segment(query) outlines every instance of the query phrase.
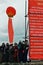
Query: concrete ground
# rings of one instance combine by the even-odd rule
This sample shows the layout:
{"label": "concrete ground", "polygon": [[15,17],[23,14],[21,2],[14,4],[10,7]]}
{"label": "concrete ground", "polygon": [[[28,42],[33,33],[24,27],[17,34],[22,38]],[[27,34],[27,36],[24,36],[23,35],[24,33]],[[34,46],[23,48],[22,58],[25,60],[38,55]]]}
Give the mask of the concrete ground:
{"label": "concrete ground", "polygon": [[4,63],[0,63],[0,65],[43,65],[43,61],[31,61],[33,62],[25,63],[20,62],[22,63],[7,63],[9,64],[5,63],[7,64]]}

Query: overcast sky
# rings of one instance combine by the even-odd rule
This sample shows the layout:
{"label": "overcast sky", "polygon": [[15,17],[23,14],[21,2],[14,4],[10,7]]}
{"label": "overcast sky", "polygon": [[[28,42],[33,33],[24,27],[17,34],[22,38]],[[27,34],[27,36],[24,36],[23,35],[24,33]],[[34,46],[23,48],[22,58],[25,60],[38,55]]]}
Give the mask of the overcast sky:
{"label": "overcast sky", "polygon": [[25,21],[25,16],[24,18],[25,14],[25,0],[0,0],[0,43],[4,42],[8,42],[8,32],[7,34],[8,30],[7,28],[8,24],[8,16],[6,14],[6,8],[9,6],[13,6],[16,10],[16,16],[13,17],[13,21],[14,33],[14,42],[18,42],[19,40],[23,40],[23,38],[25,34],[24,35],[25,31],[25,23],[24,25]]}

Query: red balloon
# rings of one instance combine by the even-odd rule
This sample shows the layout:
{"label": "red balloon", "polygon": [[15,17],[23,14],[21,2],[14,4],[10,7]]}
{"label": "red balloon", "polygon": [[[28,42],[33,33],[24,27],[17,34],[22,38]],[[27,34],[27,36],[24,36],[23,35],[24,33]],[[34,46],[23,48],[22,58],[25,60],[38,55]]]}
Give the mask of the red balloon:
{"label": "red balloon", "polygon": [[16,15],[16,11],[15,8],[11,7],[8,7],[6,11],[6,12],[9,17],[14,17],[12,16]]}

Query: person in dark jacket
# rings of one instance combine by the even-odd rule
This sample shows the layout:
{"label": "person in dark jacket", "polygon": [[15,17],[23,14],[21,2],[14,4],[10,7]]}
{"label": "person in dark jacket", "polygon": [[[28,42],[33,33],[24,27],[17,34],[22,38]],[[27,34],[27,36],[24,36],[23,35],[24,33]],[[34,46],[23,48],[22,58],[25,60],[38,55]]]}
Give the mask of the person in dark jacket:
{"label": "person in dark jacket", "polygon": [[12,43],[9,48],[9,62],[14,62],[14,57],[13,56],[14,52],[14,48]]}
{"label": "person in dark jacket", "polygon": [[1,64],[3,59],[1,58],[3,57],[2,46],[0,46],[0,62]]}
{"label": "person in dark jacket", "polygon": [[27,41],[28,40],[24,41],[23,48],[24,52],[23,55],[23,61],[24,63],[27,62],[27,58],[28,50],[29,46]]}
{"label": "person in dark jacket", "polygon": [[23,46],[21,40],[18,45],[19,52],[18,56],[19,58],[19,62],[22,62],[23,60]]}
{"label": "person in dark jacket", "polygon": [[2,53],[2,62],[5,62],[5,43],[2,43],[1,49]]}
{"label": "person in dark jacket", "polygon": [[5,54],[5,60],[6,58],[5,62],[9,62],[9,43],[6,43]]}
{"label": "person in dark jacket", "polygon": [[17,43],[15,43],[14,48],[14,62],[19,62],[18,55],[18,47]]}

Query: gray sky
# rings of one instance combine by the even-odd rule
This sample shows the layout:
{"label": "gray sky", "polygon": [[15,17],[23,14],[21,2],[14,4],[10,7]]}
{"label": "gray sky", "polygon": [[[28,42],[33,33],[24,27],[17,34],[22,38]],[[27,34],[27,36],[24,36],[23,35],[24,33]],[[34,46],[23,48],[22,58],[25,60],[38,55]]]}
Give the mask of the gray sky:
{"label": "gray sky", "polygon": [[23,40],[24,35],[25,31],[25,23],[24,25],[25,21],[25,16],[24,18],[25,14],[25,0],[0,0],[0,43],[4,42],[8,42],[8,32],[7,34],[8,30],[7,28],[8,24],[8,16],[6,14],[6,8],[9,6],[13,6],[16,10],[16,16],[13,17],[13,22],[14,34],[14,42],[18,42],[19,40]]}

